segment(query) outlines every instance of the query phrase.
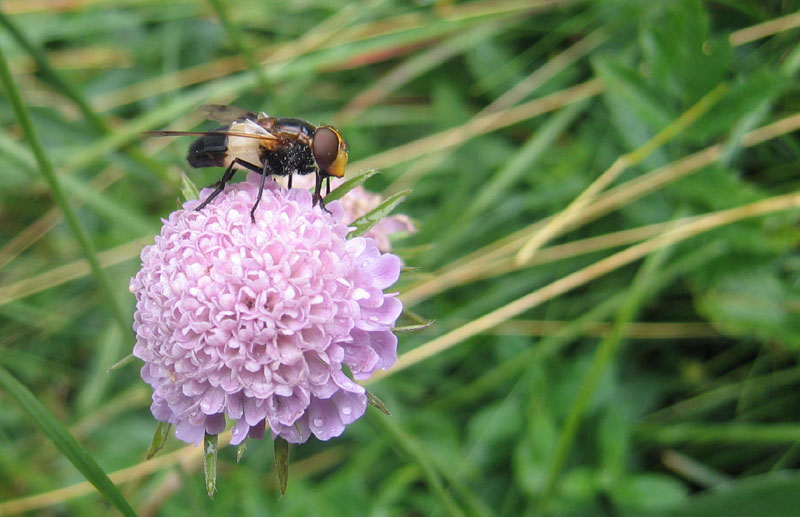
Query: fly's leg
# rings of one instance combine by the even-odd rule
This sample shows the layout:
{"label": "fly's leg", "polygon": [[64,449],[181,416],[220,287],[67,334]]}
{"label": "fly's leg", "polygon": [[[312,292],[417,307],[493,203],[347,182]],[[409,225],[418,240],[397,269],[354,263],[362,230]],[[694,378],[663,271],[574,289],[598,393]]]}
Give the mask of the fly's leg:
{"label": "fly's leg", "polygon": [[316,175],[315,188],[312,200],[312,206],[318,203],[321,208],[326,212],[331,213],[324,205],[324,201],[321,195],[321,191],[322,183],[324,180],[320,172],[316,170]]}
{"label": "fly's leg", "polygon": [[228,166],[222,177],[218,182],[214,184],[215,190],[199,205],[195,209],[196,211],[200,211],[212,201],[216,197],[223,191],[226,184],[232,178],[234,174],[236,169],[234,167],[235,161]]}
{"label": "fly's leg", "polygon": [[[257,198],[251,209],[250,214],[252,223],[255,223],[255,217],[254,215],[257,207],[261,199],[266,178],[268,174],[271,174],[271,170],[269,164],[265,161],[263,168],[260,172],[261,176]],[[291,174],[289,180],[291,183]]]}
{"label": "fly's leg", "polygon": [[237,165],[260,173],[262,168],[251,163],[238,158],[235,158],[225,171],[222,177],[218,182],[214,184],[215,190],[199,205],[194,210],[199,211],[205,207],[216,197],[222,192],[227,184],[233,177],[237,169],[234,167]]}
{"label": "fly's leg", "polygon": [[312,200],[312,206],[318,203],[321,205],[323,204],[321,194],[322,179],[319,171],[315,171],[315,185],[314,192]]}
{"label": "fly's leg", "polygon": [[293,174],[290,174],[288,178],[288,189],[292,189],[292,186]]}
{"label": "fly's leg", "polygon": [[329,175],[326,179],[326,197],[331,191],[331,182],[330,177]]}

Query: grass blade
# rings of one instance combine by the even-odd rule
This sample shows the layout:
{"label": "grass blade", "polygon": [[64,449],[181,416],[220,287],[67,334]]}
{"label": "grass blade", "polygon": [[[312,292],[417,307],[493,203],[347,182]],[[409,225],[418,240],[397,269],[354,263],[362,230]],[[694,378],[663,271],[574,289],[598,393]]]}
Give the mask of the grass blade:
{"label": "grass blade", "polygon": [[74,438],[63,424],[23,385],[9,372],[4,368],[0,366],[0,384],[30,417],[38,427],[70,462],[80,471],[89,482],[93,484],[102,495],[125,516],[137,515],[117,488],[87,450]]}
{"label": "grass blade", "polygon": [[245,59],[249,67],[258,80],[265,92],[272,93],[270,84],[262,68],[251,49],[245,42],[237,25],[229,17],[224,4],[221,0],[209,0],[210,3],[228,34],[232,43],[238,51]]}
{"label": "grass blade", "polygon": [[44,148],[33,125],[11,74],[4,52],[0,49],[0,79],[5,89],[10,103],[20,124],[39,165],[40,170],[49,185],[52,194],[63,213],[66,221],[75,237],[78,241],[98,283],[109,303],[113,315],[124,334],[130,331],[128,319],[123,310],[121,304],[115,295],[110,278],[99,262],[95,248],[88,234],[81,224],[75,212],[67,199],[60,181],[56,174],[51,162],[45,153]]}
{"label": "grass blade", "polygon": [[[0,23],[20,46],[21,46],[31,55],[42,72],[52,82],[56,89],[72,100],[90,124],[99,132],[103,134],[112,133],[114,130],[109,122],[92,109],[89,103],[84,97],[81,91],[59,73],[50,63],[45,53],[35,45],[29,39],[6,14],[0,11]],[[127,153],[129,157],[141,165],[152,171],[161,178],[165,179],[169,177],[169,172],[164,165],[152,159],[134,147],[126,147],[122,150]]]}
{"label": "grass blade", "polygon": [[647,296],[655,293],[648,293],[646,288],[658,274],[670,248],[663,248],[654,254],[647,257],[636,276],[623,304],[618,311],[611,334],[602,340],[595,351],[590,368],[583,380],[580,390],[571,407],[558,439],[556,449],[548,472],[544,490],[538,503],[540,510],[544,513],[551,497],[555,494],[561,474],[566,466],[570,454],[575,444],[576,436],[590,401],[602,377],[616,358],[616,354],[624,340],[624,331],[627,325],[634,321],[643,306]]}
{"label": "grass blade", "polygon": [[379,426],[383,434],[389,436],[393,443],[416,463],[422,471],[432,491],[440,503],[446,510],[448,515],[455,516],[461,516],[465,515],[464,511],[457,503],[447,489],[438,468],[431,459],[431,454],[426,451],[423,444],[405,432],[396,420],[380,415],[370,414],[371,421]]}

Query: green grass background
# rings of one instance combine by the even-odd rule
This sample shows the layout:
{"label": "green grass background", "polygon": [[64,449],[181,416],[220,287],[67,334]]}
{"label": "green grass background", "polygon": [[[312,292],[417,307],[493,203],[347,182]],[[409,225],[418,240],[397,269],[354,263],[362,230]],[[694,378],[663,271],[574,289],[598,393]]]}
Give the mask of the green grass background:
{"label": "green grass background", "polygon": [[[133,510],[140,515],[407,515],[800,515],[800,291],[799,216],[800,20],[798,1],[682,0],[400,2],[126,1],[7,1],[0,3],[0,45],[15,88],[2,90],[0,148],[0,515],[104,515]],[[152,461],[143,459],[156,425],[148,411],[150,390],[138,377],[138,361],[107,371],[132,350],[130,277],[137,271],[139,250],[159,231],[160,220],[179,205],[182,170],[199,186],[214,182],[220,170],[190,170],[183,160],[189,141],[143,137],[143,130],[210,128],[192,113],[203,103],[224,103],[338,126],[351,145],[350,177],[378,167],[366,188],[389,195],[410,187],[414,191],[398,209],[416,221],[420,232],[393,244],[412,271],[404,272],[399,289],[409,311],[402,324],[435,319],[433,327],[399,336],[400,367],[369,386],[393,411],[390,418],[374,410],[329,443],[313,440],[292,449],[288,492],[279,498],[270,441],[251,441],[240,464],[232,447],[220,448],[216,497],[206,496],[200,452],[172,438]],[[35,132],[32,140],[13,104],[16,92]],[[523,261],[518,254],[533,238],[538,252]]]}

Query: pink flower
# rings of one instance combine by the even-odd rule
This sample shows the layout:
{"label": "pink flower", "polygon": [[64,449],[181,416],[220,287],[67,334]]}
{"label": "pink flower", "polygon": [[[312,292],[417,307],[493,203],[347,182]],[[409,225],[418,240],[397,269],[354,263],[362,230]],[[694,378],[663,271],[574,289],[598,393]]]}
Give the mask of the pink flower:
{"label": "pink flower", "polygon": [[[392,245],[389,236],[396,233],[415,233],[416,229],[410,218],[402,213],[383,218],[363,235],[373,238],[376,242],[380,250],[386,252],[391,251]],[[343,222],[349,223],[368,213],[380,204],[383,200],[381,195],[371,192],[359,185],[351,190],[340,200],[344,211]],[[311,174],[303,176],[294,176],[293,181],[293,188],[309,189],[314,186],[314,178]],[[338,187],[345,180],[333,177],[331,183],[332,188]]]}
{"label": "pink flower", "polygon": [[[398,280],[401,264],[397,256],[381,253],[374,239],[361,237],[346,239],[349,229],[343,222],[343,209],[337,201],[326,205],[331,214],[312,206],[311,194],[304,190],[287,190],[268,180],[252,224],[249,213],[258,189],[258,175],[252,175],[244,182],[232,184],[201,212],[193,210],[200,201],[190,201],[169,216],[154,244],[142,250],[142,268],[129,285],[138,302],[133,325],[137,339],[133,354],[145,362],[141,377],[154,388],[151,410],[156,419],[176,425],[176,437],[197,445],[206,433],[217,434],[225,429],[225,416],[235,421],[232,443],[237,445],[248,436],[261,437],[266,426],[289,442],[302,443],[312,434],[323,441],[341,434],[346,426],[363,415],[367,403],[365,390],[341,370],[346,364],[356,381],[366,379],[377,369],[387,369],[395,363],[397,339],[391,330],[403,307],[395,295],[383,292]],[[205,188],[200,197],[204,200],[211,190]]]}

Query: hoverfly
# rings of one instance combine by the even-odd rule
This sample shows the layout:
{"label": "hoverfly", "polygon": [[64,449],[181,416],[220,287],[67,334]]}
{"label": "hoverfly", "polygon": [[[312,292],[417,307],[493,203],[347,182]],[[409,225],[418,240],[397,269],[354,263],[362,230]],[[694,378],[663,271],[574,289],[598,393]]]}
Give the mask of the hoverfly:
{"label": "hoverfly", "polygon": [[208,119],[227,124],[206,132],[182,131],[152,131],[147,134],[158,136],[172,136],[195,135],[199,136],[190,147],[186,160],[193,167],[226,167],[225,171],[220,180],[212,185],[215,189],[195,210],[201,210],[220,194],[238,169],[247,169],[262,175],[257,198],[250,212],[251,220],[255,221],[255,211],[261,199],[267,175],[288,176],[288,187],[291,188],[293,174],[303,175],[312,173],[316,175],[313,203],[324,207],[321,189],[323,181],[327,180],[326,192],[330,193],[330,176],[343,177],[348,157],[348,147],[338,130],[330,126],[316,126],[298,118],[271,117],[263,113],[254,113],[233,106],[221,105],[205,105],[199,110]]}

